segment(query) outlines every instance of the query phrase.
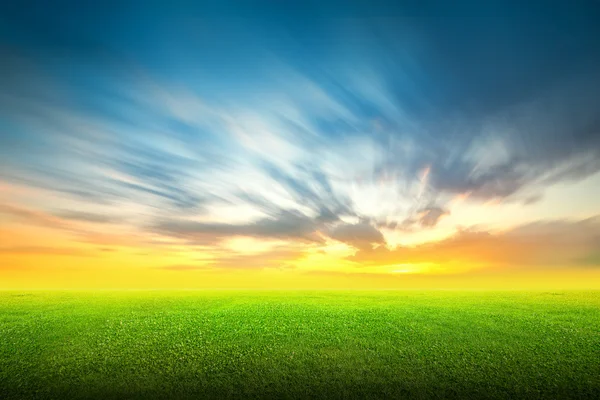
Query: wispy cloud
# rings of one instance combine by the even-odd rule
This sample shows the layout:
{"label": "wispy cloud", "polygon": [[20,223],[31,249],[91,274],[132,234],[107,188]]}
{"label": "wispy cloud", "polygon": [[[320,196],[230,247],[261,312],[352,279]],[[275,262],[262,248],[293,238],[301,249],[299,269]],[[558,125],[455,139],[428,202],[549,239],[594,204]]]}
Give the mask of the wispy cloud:
{"label": "wispy cloud", "polygon": [[[490,18],[486,6],[460,3],[441,21],[433,10],[418,11],[419,18],[405,18],[416,10],[401,7],[362,15],[353,6],[337,13],[326,7],[296,18],[276,14],[268,24],[255,19],[207,18],[199,25],[193,15],[206,15],[201,4],[189,11],[151,6],[143,13],[116,7],[103,22],[103,28],[75,6],[65,11],[60,24],[51,7],[27,18],[27,12],[1,16],[0,115],[0,178],[7,186],[31,189],[3,198],[0,213],[13,227],[34,226],[62,233],[72,240],[102,247],[121,246],[202,251],[218,256],[214,266],[289,266],[315,248],[325,251],[336,244],[357,251],[352,260],[367,266],[395,261],[543,264],[596,263],[594,222],[548,222],[525,226],[534,210],[580,219],[600,211],[594,203],[600,171],[600,60],[597,55],[599,29],[594,16],[574,6],[564,12],[571,17],[557,22],[533,6],[503,7],[506,18]],[[285,242],[288,247],[256,256],[220,253],[226,241],[239,237]],[[472,225],[490,222],[476,211],[494,203],[509,204],[503,233],[474,230]],[[577,202],[585,205],[586,213],[548,193],[567,192],[572,183],[586,183]],[[578,237],[579,242],[559,241],[560,236]],[[189,267],[188,263],[168,262],[172,267]],[[134,25],[130,13],[143,15]],[[241,13],[257,17],[250,8]]]}
{"label": "wispy cloud", "polygon": [[480,229],[463,230],[444,240],[411,247],[400,246],[392,249],[382,246],[375,248],[362,248],[348,259],[366,267],[376,265],[388,265],[418,263],[434,263],[439,265],[441,272],[452,272],[458,265],[459,269],[474,269],[501,266],[507,268],[520,268],[534,266],[549,268],[558,267],[572,267],[589,265],[597,258],[600,241],[600,216],[582,220],[567,220],[541,221],[522,225],[505,232],[492,232]]}

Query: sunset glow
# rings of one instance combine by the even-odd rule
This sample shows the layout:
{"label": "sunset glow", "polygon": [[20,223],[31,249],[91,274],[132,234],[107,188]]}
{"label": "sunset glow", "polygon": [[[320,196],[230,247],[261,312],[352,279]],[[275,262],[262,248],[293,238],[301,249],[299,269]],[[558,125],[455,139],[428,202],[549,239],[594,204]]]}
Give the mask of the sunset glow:
{"label": "sunset glow", "polygon": [[[248,8],[229,10],[146,9],[143,13],[125,7],[109,12],[42,9],[1,19],[0,166],[0,288],[544,288],[600,288],[600,167],[598,26],[589,14],[573,7],[563,21],[519,14],[510,25],[480,9],[482,18],[425,16],[405,8],[400,14],[364,16],[317,8],[304,19],[276,13],[267,18]],[[465,33],[477,30],[477,40]]]}

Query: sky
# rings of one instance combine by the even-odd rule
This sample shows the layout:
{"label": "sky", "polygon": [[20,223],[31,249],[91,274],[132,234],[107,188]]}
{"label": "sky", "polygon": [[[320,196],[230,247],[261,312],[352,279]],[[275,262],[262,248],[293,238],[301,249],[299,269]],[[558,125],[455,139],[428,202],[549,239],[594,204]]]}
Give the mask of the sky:
{"label": "sky", "polygon": [[600,23],[600,2],[537,2],[486,1],[361,3],[316,1],[122,2],[59,2],[6,2],[0,8],[0,288],[600,288]]}

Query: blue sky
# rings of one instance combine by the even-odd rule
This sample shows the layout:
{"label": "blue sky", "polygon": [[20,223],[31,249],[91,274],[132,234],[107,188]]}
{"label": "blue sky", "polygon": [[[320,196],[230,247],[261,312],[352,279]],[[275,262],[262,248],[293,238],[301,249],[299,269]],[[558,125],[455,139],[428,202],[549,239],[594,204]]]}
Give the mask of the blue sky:
{"label": "blue sky", "polygon": [[[595,1],[558,4],[474,1],[450,3],[347,4],[312,2],[165,3],[137,2],[85,4],[78,2],[29,2],[1,6],[0,22],[0,178],[7,189],[3,215],[7,224],[40,224],[26,212],[40,212],[65,221],[86,222],[80,231],[58,225],[74,242],[105,229],[134,235],[140,243],[200,249],[225,266],[233,262],[221,254],[232,240],[271,243],[260,262],[282,258],[281,251],[301,254],[345,247],[342,262],[359,259],[368,264],[374,250],[391,252],[446,240],[460,240],[465,230],[497,234],[522,229],[537,238],[559,236],[599,214],[600,116],[600,8]],[[561,262],[571,264],[595,252],[600,231],[595,221],[575,251]],[[531,232],[530,225],[547,227],[550,233]]]}

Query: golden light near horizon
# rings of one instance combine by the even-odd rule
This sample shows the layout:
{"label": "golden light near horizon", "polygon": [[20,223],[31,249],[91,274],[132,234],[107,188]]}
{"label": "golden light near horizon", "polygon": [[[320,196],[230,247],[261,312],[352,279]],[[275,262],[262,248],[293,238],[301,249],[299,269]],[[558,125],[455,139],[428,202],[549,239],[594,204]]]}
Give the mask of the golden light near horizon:
{"label": "golden light near horizon", "polygon": [[[5,20],[0,47],[0,223],[0,288],[156,287],[381,287],[598,287],[600,270],[600,141],[597,126],[600,63],[595,55],[594,26],[576,12],[580,28],[518,19],[511,25],[470,20],[427,21],[429,17],[380,21],[365,17],[350,21],[329,10],[311,16],[308,26],[286,19],[259,24],[251,17],[222,24],[208,17],[201,29],[175,9],[173,18],[143,21],[134,26],[120,12],[111,13],[102,32],[91,23],[48,24],[48,33],[26,32],[26,25]],[[558,41],[564,45],[559,58],[553,44]]]}
{"label": "golden light near horizon", "polygon": [[592,0],[573,2],[356,2],[306,1],[88,2],[0,2],[0,399],[165,399],[222,398],[351,399],[404,398],[569,399],[600,398],[600,124],[600,3]]}

